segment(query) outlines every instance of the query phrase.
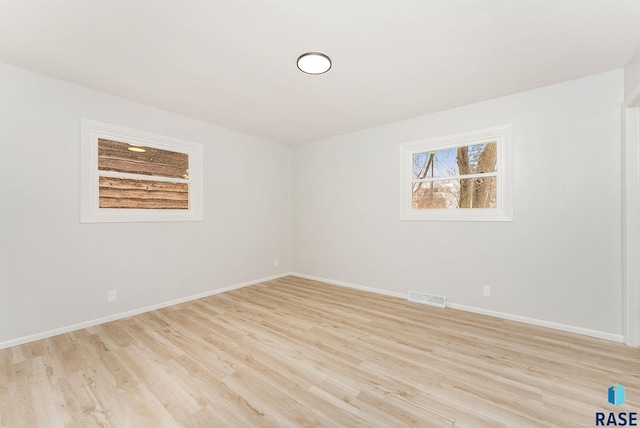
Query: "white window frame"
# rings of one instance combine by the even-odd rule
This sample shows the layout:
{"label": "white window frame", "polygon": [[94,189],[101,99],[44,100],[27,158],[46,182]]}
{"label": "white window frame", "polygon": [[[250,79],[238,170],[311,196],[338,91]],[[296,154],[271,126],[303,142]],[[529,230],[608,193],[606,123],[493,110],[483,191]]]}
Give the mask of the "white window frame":
{"label": "white window frame", "polygon": [[[126,222],[189,221],[203,221],[203,146],[199,144],[154,134],[88,119],[81,118],[81,223]],[[106,139],[187,154],[189,159],[189,177],[186,181],[189,185],[189,201],[187,210],[163,209],[143,209],[99,208],[99,175],[108,176],[134,178],[150,180],[186,182],[183,180],[175,180],[168,178],[110,172],[98,170],[98,139]]]}
{"label": "white window frame", "polygon": [[[400,145],[400,220],[462,221],[513,221],[513,135],[512,124],[452,135],[404,143]],[[413,177],[413,154],[471,145],[480,144],[497,141],[497,172],[496,176],[497,188],[497,208],[417,209],[412,208],[412,182],[417,181]],[[442,177],[442,180],[460,178],[458,177]],[[475,176],[469,174],[468,179]]]}

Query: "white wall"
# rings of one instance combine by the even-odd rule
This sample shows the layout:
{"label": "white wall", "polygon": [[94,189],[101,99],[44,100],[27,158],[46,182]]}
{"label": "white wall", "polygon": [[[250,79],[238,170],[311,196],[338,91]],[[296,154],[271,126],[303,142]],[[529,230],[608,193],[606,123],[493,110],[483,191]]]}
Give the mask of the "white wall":
{"label": "white wall", "polygon": [[629,97],[640,85],[640,49],[638,49],[634,55],[627,64],[624,69],[624,88],[625,98]]}
{"label": "white wall", "polygon": [[[34,335],[287,272],[296,272],[401,293],[414,289],[446,295],[450,302],[618,335],[621,331],[621,199],[620,106],[623,95],[623,74],[620,70],[346,135],[289,148],[12,67],[0,65],[0,346]],[[80,117],[205,144],[205,222],[183,223],[79,224]],[[515,222],[502,223],[399,222],[398,147],[399,143],[510,123],[515,127]],[[107,303],[107,290],[118,289],[118,302]],[[492,297],[481,297],[482,285],[492,285]],[[280,267],[273,267],[273,258],[280,258]]]}
{"label": "white wall", "polygon": [[623,255],[624,259],[623,268],[623,279],[624,325],[625,343],[634,346],[640,346],[640,285],[638,279],[640,268],[639,258],[640,244],[638,237],[638,228],[640,224],[640,212],[638,212],[638,190],[639,186],[638,171],[640,167],[638,154],[640,118],[640,48],[625,66],[624,73],[625,89],[624,116],[623,185]]}
{"label": "white wall", "polygon": [[[18,341],[25,337],[230,286],[289,271],[290,191],[290,152],[289,148],[15,68],[0,64],[0,283],[0,344]],[[80,121],[82,117],[204,144],[205,160],[204,207],[205,220],[201,222],[107,224],[79,224]],[[107,304],[107,290],[117,289],[118,301]],[[281,262],[277,268],[272,264],[275,257]]]}
{"label": "white wall", "polygon": [[[292,267],[298,273],[404,294],[411,289],[445,295],[449,301],[462,305],[615,335],[622,333],[621,306],[621,105],[623,94],[623,72],[619,70],[337,137],[296,146],[293,150],[292,199]],[[515,222],[489,223],[399,221],[398,147],[400,143],[512,123],[515,130]],[[492,286],[492,297],[482,297],[482,285]]]}

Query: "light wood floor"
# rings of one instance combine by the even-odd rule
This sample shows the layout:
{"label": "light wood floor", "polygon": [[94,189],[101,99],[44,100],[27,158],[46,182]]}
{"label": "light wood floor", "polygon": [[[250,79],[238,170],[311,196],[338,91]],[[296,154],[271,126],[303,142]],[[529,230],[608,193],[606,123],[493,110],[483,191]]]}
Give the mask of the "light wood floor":
{"label": "light wood floor", "polygon": [[292,277],[288,277],[0,351],[0,427],[249,427],[256,426],[373,427],[430,426],[509,427],[594,427],[596,413],[617,410],[607,403],[607,387],[617,382],[626,387],[627,403],[616,411],[640,411],[640,350],[609,342],[450,309],[440,309],[388,297]]}

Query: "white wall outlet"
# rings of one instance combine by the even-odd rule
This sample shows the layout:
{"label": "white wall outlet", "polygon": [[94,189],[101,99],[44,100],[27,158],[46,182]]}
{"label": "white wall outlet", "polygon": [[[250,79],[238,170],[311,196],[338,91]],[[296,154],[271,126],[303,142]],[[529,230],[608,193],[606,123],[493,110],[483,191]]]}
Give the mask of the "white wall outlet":
{"label": "white wall outlet", "polygon": [[117,292],[116,290],[112,290],[108,292],[108,302],[112,302],[117,300]]}
{"label": "white wall outlet", "polygon": [[278,267],[277,266],[279,265],[279,261],[278,259],[274,259],[274,266]]}
{"label": "white wall outlet", "polygon": [[489,286],[483,286],[483,295],[486,296],[491,296],[491,287]]}

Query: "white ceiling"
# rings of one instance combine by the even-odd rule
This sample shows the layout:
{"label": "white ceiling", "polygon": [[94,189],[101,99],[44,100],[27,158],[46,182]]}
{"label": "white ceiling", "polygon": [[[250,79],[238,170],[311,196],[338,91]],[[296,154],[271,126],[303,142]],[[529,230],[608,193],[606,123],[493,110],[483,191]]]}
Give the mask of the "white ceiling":
{"label": "white ceiling", "polygon": [[[623,67],[640,45],[640,0],[171,0],[0,0],[0,62],[16,65],[139,102],[282,143],[295,144],[431,113],[436,111]],[[295,59],[306,51],[322,51],[333,59],[333,68],[326,75],[305,75],[296,68]]]}

